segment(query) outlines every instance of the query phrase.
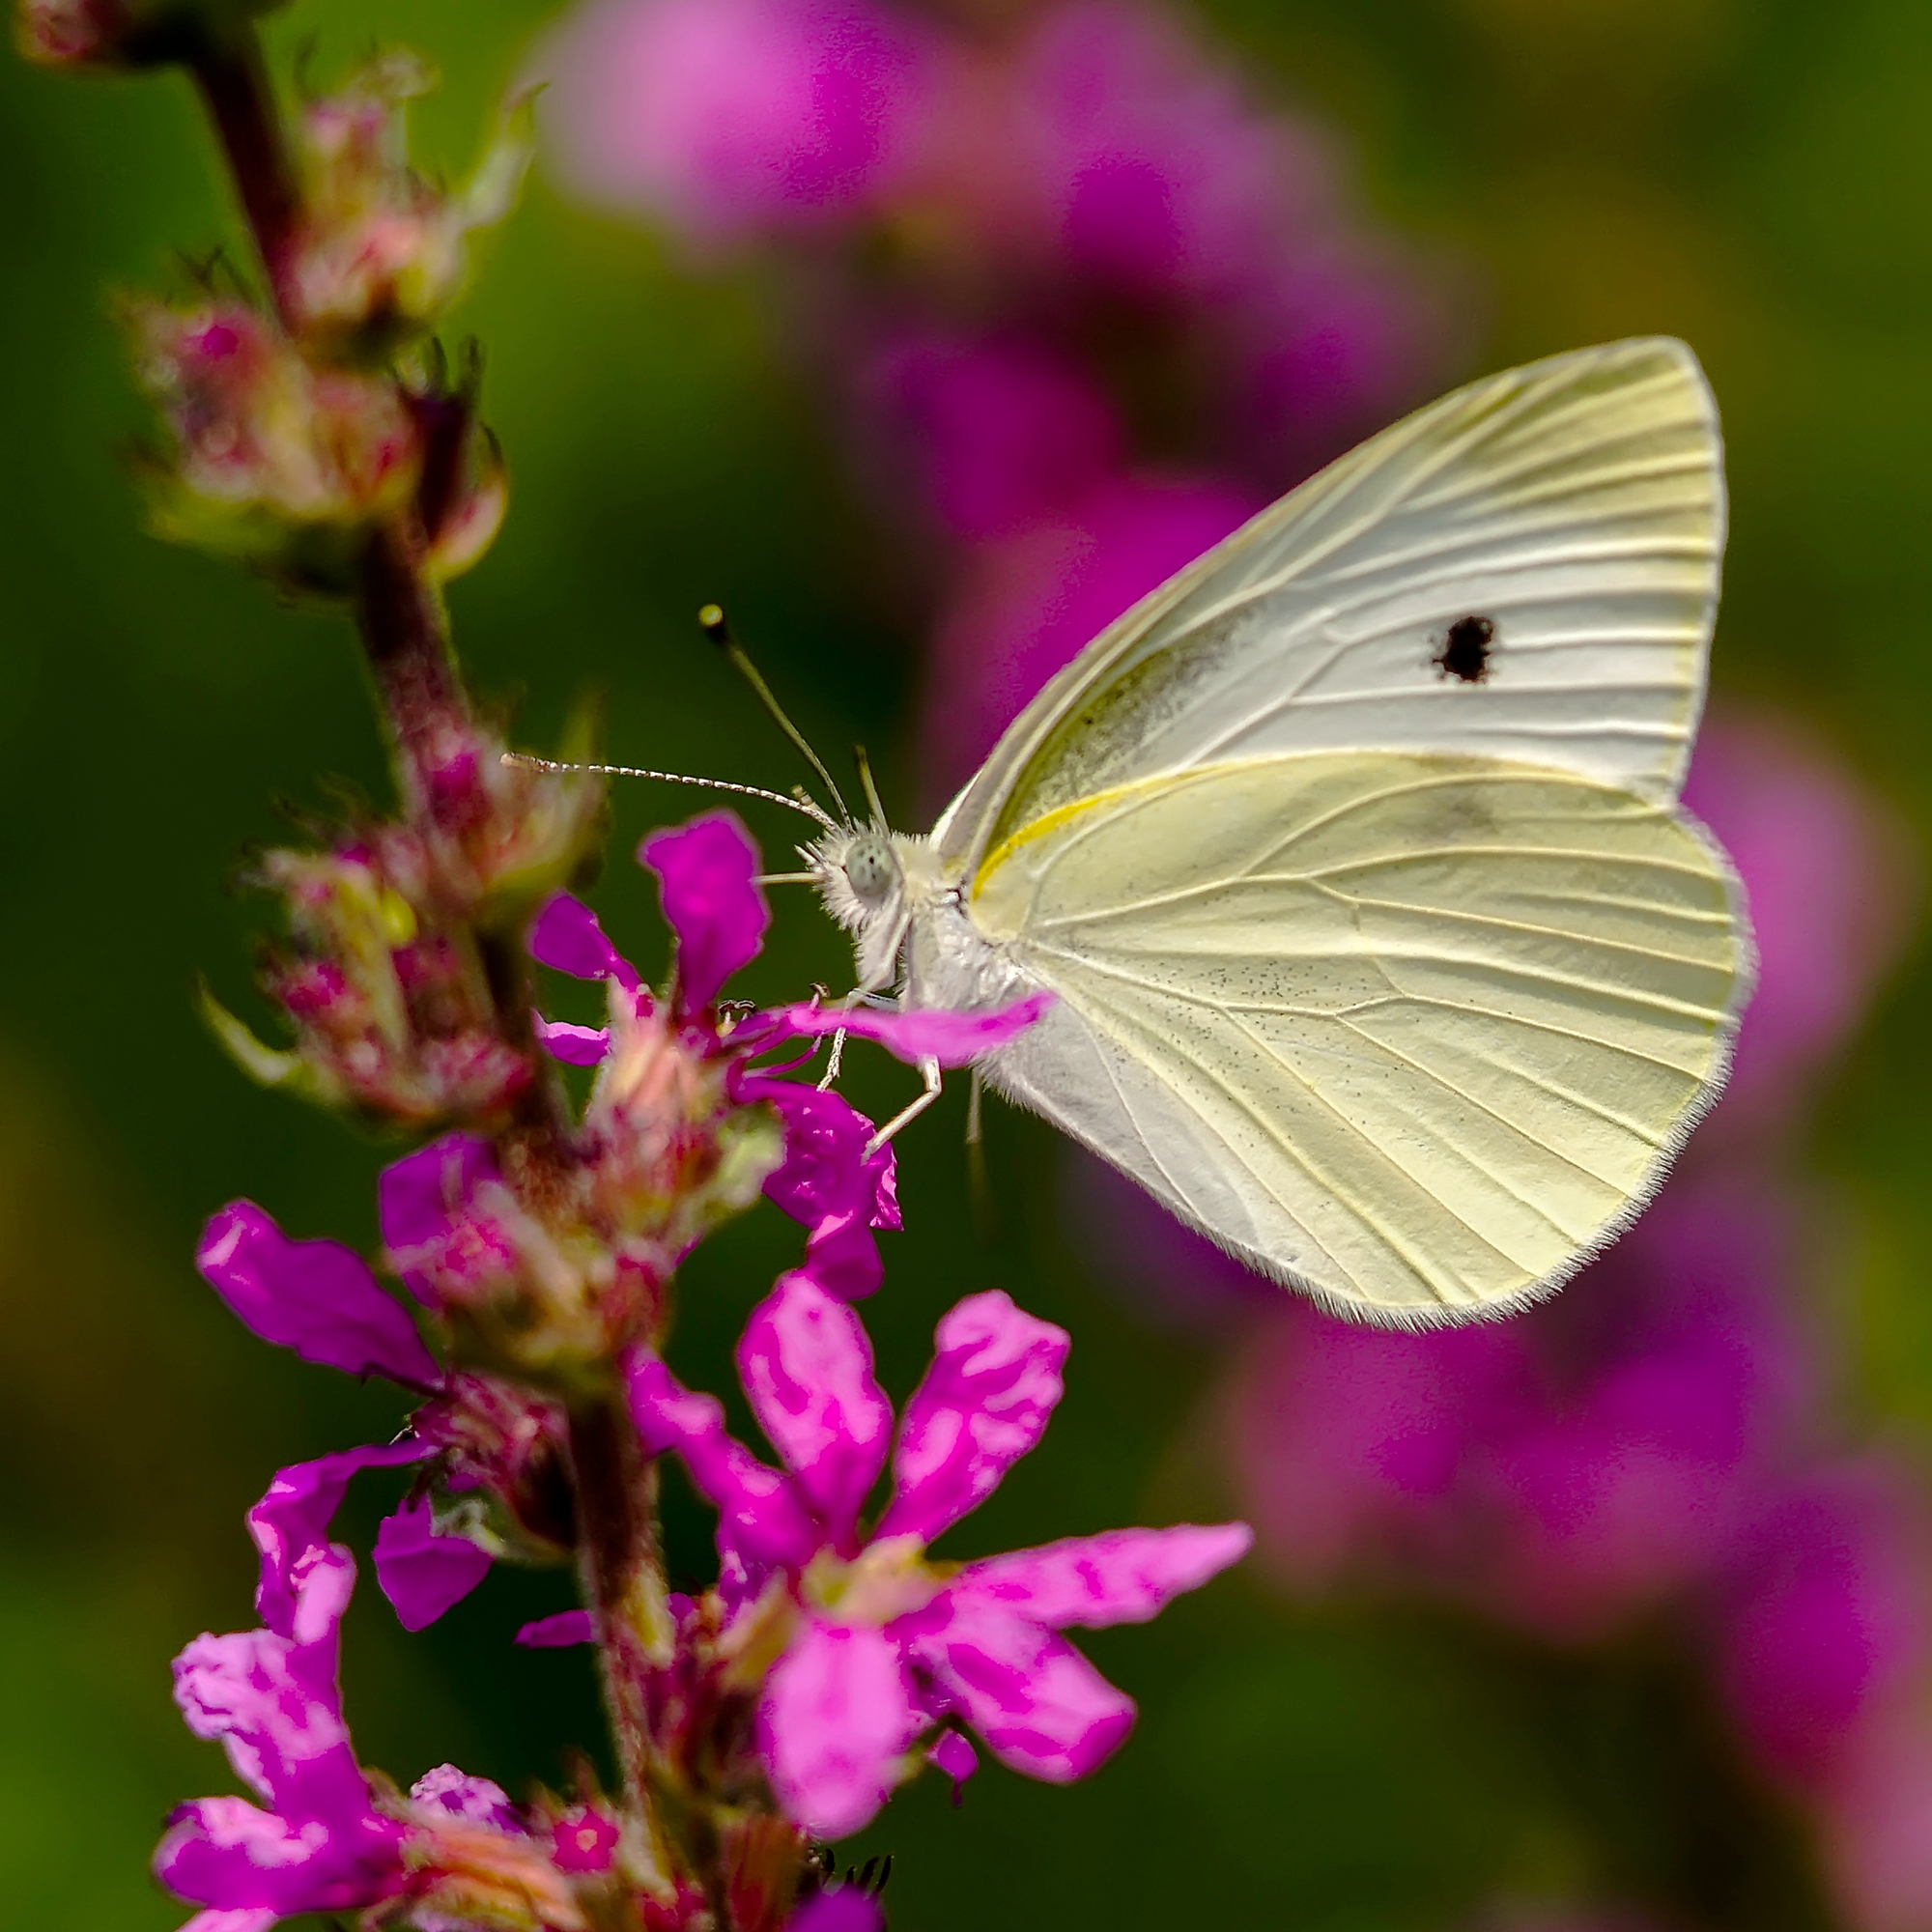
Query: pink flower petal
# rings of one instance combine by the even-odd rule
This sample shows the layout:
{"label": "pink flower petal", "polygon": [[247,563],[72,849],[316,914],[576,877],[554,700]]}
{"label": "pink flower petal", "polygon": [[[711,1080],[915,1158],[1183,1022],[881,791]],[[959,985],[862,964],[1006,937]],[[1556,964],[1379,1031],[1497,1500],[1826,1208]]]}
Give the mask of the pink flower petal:
{"label": "pink flower petal", "polygon": [[759,953],[771,915],[762,890],[755,881],[761,866],[756,846],[735,813],[720,811],[700,815],[682,828],[652,834],[638,848],[639,863],[659,874],[664,914],[676,940],[678,991],[684,1012],[693,1013],[708,1009],[726,980]]}
{"label": "pink flower petal", "polygon": [[987,1013],[969,1013],[931,1009],[891,1012],[868,1008],[846,1008],[798,1004],[782,1010],[779,1017],[787,1032],[819,1037],[838,1032],[878,1042],[908,1065],[934,1058],[944,1066],[963,1066],[1008,1043],[1043,1015],[1057,996],[1042,987],[1001,1010]]}
{"label": "pink flower petal", "polygon": [[574,1609],[556,1613],[526,1624],[519,1629],[514,1639],[517,1644],[532,1648],[568,1647],[592,1642],[595,1636],[594,1623],[590,1613],[583,1609]]}
{"label": "pink flower petal", "polygon": [[427,1628],[477,1587],[491,1569],[492,1555],[464,1535],[437,1533],[430,1499],[417,1496],[381,1522],[373,1550],[378,1583],[406,1630],[415,1632]]}
{"label": "pink flower petal", "polygon": [[403,1466],[430,1456],[433,1445],[412,1437],[395,1443],[351,1449],[278,1470],[265,1495],[246,1515],[248,1531],[262,1556],[255,1606],[270,1632],[302,1642],[315,1642],[340,1619],[354,1581],[354,1566],[345,1548],[328,1541],[328,1530],[354,1475],[368,1468]]}
{"label": "pink flower petal", "polygon": [[802,1272],[784,1275],[773,1293],[751,1316],[735,1354],[741,1378],[756,1419],[838,1545],[847,1542],[864,1499],[884,1464],[892,1435],[893,1412],[875,1378],[870,1344],[855,1312]]}
{"label": "pink flower petal", "polygon": [[405,1308],[385,1293],[366,1265],[350,1249],[330,1240],[292,1241],[260,1208],[240,1200],[221,1209],[207,1225],[195,1255],[198,1268],[231,1311],[261,1339],[291,1349],[299,1358],[358,1377],[379,1373],[406,1387],[427,1391],[439,1385],[443,1378]]}
{"label": "pink flower petal", "polygon": [[368,1811],[366,1797],[361,1814],[330,1821],[285,1820],[232,1797],[208,1798],[180,1807],[155,1858],[156,1876],[181,1896],[215,1907],[189,1923],[202,1927],[258,1927],[299,1913],[352,1911],[378,1901],[399,1888],[402,1826]]}
{"label": "pink flower petal", "polygon": [[966,1737],[954,1730],[945,1730],[926,1748],[926,1759],[953,1783],[952,1801],[955,1808],[963,1802],[964,1786],[979,1769],[979,1756]]}
{"label": "pink flower petal", "polygon": [[610,1052],[611,1029],[594,1028],[568,1022],[550,1021],[539,1013],[532,1013],[532,1027],[537,1042],[551,1058],[567,1065],[589,1066],[600,1065]]}
{"label": "pink flower petal", "polygon": [[582,980],[612,979],[627,989],[636,990],[641,982],[635,969],[619,953],[604,932],[594,912],[572,895],[561,892],[552,896],[536,915],[527,935],[527,952],[535,962]]}
{"label": "pink flower petal", "polygon": [[817,1892],[801,1904],[786,1922],[785,1932],[883,1932],[885,1921],[883,1911],[875,1895],[854,1884]]}
{"label": "pink flower petal", "polygon": [[911,1639],[913,1652],[931,1672],[939,1687],[1002,1762],[1025,1775],[1055,1782],[1069,1782],[1091,1774],[1125,1738],[1136,1713],[1132,1700],[1110,1685],[1063,1638],[1016,1616],[942,1598],[931,1607],[945,1612],[937,1627]]}
{"label": "pink flower petal", "polygon": [[[353,1755],[335,1683],[336,1641],[334,1628],[317,1644],[298,1643],[260,1629],[218,1636],[206,1634],[186,1646],[174,1662],[175,1697],[188,1730],[201,1739],[221,1742],[234,1770],[259,1796],[292,1818],[353,1823],[370,1812],[368,1785]],[[188,1894],[204,1904],[248,1905],[274,1902],[261,1897]],[[238,1820],[252,1829],[251,1817]]]}
{"label": "pink flower petal", "polygon": [[810,1618],[767,1678],[758,1717],[758,1741],[775,1790],[788,1817],[814,1836],[835,1839],[851,1834],[870,1821],[900,1777],[899,1761],[923,1722],[914,1704],[895,1644],[879,1628],[840,1628]]}
{"label": "pink flower petal", "polygon": [[633,1350],[625,1366],[631,1412],[646,1454],[656,1456],[674,1449],[683,1461],[695,1486],[721,1513],[720,1539],[753,1562],[802,1567],[824,1543],[824,1536],[793,1479],[763,1464],[725,1432],[722,1407],[713,1398],[684,1390],[660,1359],[644,1350]]}
{"label": "pink flower petal", "polygon": [[1009,1467],[1037,1442],[1065,1388],[1060,1374],[1069,1344],[1065,1331],[1022,1313],[1003,1291],[990,1291],[965,1299],[942,1319],[936,1333],[937,1352],[928,1373],[905,1406],[894,1460],[895,1493],[875,1533],[877,1537],[913,1532],[928,1542],[992,1492]]}
{"label": "pink flower petal", "polygon": [[883,1278],[873,1227],[897,1227],[895,1162],[890,1146],[868,1154],[872,1124],[835,1091],[754,1073],[739,1077],[734,1095],[744,1102],[763,1101],[780,1114],[785,1132],[785,1159],[764,1183],[765,1196],[810,1231],[805,1269],[828,1292],[849,1301],[873,1293]]}
{"label": "pink flower petal", "polygon": [[1181,1525],[1161,1529],[1130,1528],[1092,1537],[1075,1538],[970,1564],[952,1582],[950,1593],[955,1601],[995,1605],[1050,1629],[1092,1628],[1150,1620],[1175,1596],[1197,1587],[1244,1555],[1253,1542],[1253,1532],[1243,1523],[1209,1526]]}

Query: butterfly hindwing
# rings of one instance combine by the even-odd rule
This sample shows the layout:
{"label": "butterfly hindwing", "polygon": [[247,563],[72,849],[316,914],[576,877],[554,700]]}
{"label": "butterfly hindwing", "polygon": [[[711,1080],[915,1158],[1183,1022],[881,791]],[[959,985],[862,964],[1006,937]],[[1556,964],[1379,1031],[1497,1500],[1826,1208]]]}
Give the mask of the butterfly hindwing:
{"label": "butterfly hindwing", "polygon": [[992,1083],[1081,1139],[1250,1264],[1369,1319],[1419,1324],[1506,1309],[1555,1285],[1635,1212],[1721,1076],[1749,965],[1734,880],[1719,854],[1668,805],[1569,772],[1465,754],[1377,753],[1245,759],[1112,789],[1033,822],[988,857],[972,888],[972,921],[1016,967],[1061,996],[1048,1017],[986,1065]]}

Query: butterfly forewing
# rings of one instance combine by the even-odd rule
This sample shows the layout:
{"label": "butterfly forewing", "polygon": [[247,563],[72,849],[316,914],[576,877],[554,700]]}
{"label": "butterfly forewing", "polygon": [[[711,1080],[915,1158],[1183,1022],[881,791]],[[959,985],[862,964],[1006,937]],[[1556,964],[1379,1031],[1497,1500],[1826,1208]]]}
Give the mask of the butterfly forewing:
{"label": "butterfly forewing", "polygon": [[1014,965],[1062,996],[1046,1019],[987,1065],[993,1083],[1094,1148],[1250,1264],[1360,1315],[1421,1323],[1506,1308],[1553,1285],[1630,1218],[1722,1073],[1748,964],[1734,882],[1721,857],[1665,803],[1568,772],[1464,754],[1383,753],[1243,759],[1106,790],[1032,822],[991,853],[973,885],[971,919]]}
{"label": "butterfly forewing", "polygon": [[1344,749],[1465,751],[1573,770],[1645,796],[1675,795],[1701,703],[1724,525],[1719,437],[1709,391],[1689,350],[1660,338],[1577,352],[1476,383],[1392,427],[1291,494],[1127,613],[1039,693],[943,819],[936,833],[945,861],[970,873],[992,848],[1031,822],[1114,785],[1232,758]]}

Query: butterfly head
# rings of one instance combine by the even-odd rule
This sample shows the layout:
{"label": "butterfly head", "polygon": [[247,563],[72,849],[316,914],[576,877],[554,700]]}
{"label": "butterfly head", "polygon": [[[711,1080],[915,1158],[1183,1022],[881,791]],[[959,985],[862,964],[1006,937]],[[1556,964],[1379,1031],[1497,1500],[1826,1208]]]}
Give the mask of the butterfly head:
{"label": "butterfly head", "polygon": [[904,927],[905,879],[900,847],[903,842],[877,824],[838,827],[802,850],[828,914],[853,936],[863,983],[877,984],[890,977]]}

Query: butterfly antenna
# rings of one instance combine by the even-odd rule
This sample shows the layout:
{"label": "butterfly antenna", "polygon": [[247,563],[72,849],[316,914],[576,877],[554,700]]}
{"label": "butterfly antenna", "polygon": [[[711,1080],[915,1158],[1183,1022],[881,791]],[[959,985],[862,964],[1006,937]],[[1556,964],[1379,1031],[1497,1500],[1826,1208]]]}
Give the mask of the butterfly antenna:
{"label": "butterfly antenna", "polygon": [[577,763],[547,759],[517,753],[503,753],[500,759],[505,766],[559,774],[586,774],[640,778],[760,798],[788,808],[810,817],[829,831],[841,830],[837,821],[801,791],[796,797],[748,784],[646,768],[638,768],[597,763]]}
{"label": "butterfly antenna", "polygon": [[825,784],[846,825],[851,825],[851,814],[828,768],[780,704],[778,699],[732,632],[722,606],[711,602],[700,609],[697,621],[710,639],[751,687],[759,700]]}
{"label": "butterfly antenna", "polygon": [[886,816],[865,747],[861,745],[854,748],[855,759],[866,797],[871,810],[874,824],[883,830],[887,824]]}

